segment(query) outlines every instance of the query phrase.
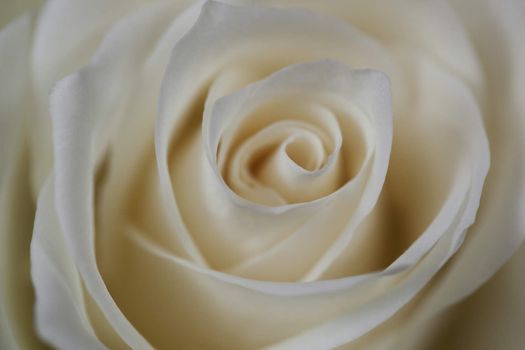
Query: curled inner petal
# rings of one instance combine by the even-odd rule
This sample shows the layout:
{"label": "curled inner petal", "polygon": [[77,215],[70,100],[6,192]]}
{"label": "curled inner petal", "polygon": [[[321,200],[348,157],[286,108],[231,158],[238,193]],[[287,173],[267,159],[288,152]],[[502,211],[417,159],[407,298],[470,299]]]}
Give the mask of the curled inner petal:
{"label": "curled inner petal", "polygon": [[[282,205],[288,203],[296,203],[308,201],[325,196],[333,192],[344,184],[345,174],[339,152],[341,144],[341,134],[337,128],[335,135],[330,135],[320,128],[301,120],[284,120],[275,122],[251,136],[235,149],[230,157],[230,162],[222,169],[222,173],[228,185],[241,196],[253,201],[268,205]],[[337,123],[332,114],[326,113],[324,117],[329,118],[329,122]]]}

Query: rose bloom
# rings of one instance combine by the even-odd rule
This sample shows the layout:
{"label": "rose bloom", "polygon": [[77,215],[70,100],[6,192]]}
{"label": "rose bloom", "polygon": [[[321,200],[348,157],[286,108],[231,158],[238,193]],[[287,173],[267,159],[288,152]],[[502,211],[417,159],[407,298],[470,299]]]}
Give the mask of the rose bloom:
{"label": "rose bloom", "polygon": [[376,349],[525,349],[525,250],[519,248],[524,237],[525,48],[525,5],[521,0],[379,1],[372,0],[210,1],[71,0],[9,1],[0,4],[0,349],[6,349]]}

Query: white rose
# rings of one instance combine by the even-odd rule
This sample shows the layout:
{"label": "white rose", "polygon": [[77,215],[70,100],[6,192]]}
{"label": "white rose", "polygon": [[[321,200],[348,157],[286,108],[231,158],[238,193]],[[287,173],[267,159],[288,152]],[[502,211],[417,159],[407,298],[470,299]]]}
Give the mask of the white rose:
{"label": "white rose", "polygon": [[[0,348],[42,348],[40,340],[57,349],[249,349],[253,348],[292,349],[428,349],[433,343],[449,348],[503,347],[516,350],[525,344],[518,320],[523,320],[524,285],[522,268],[511,264],[459,308],[449,308],[479,288],[510,258],[524,240],[523,201],[525,86],[524,5],[518,1],[309,1],[108,1],[53,0],[30,9],[0,30],[0,242]],[[6,10],[2,23],[24,11],[25,2]],[[503,301],[509,284],[521,292]],[[495,317],[492,323],[472,316],[478,312]],[[452,321],[460,330],[455,333],[442,325]],[[502,328],[503,319],[519,326]]]}

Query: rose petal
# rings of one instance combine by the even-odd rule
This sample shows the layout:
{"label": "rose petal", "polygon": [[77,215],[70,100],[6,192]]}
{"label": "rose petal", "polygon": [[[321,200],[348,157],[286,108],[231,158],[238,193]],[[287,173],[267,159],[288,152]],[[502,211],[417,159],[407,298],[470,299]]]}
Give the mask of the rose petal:
{"label": "rose petal", "polygon": [[523,346],[525,339],[522,326],[525,320],[525,248],[523,244],[513,257],[483,286],[471,296],[461,303],[453,306],[445,312],[439,314],[426,322],[420,322],[409,334],[405,334],[402,338],[403,349],[421,349],[423,344],[433,344],[433,349],[440,349],[444,348],[452,350],[467,349],[519,349]]}
{"label": "rose petal", "polygon": [[80,276],[73,260],[68,252],[65,240],[61,235],[60,226],[54,208],[53,181],[48,181],[41,192],[37,206],[37,211],[31,253],[33,283],[36,291],[36,320],[37,330],[41,337],[54,346],[61,349],[75,348],[82,349],[107,349],[98,339],[92,327],[85,307]]}
{"label": "rose petal", "polygon": [[49,111],[48,98],[53,86],[58,80],[88,64],[100,42],[107,31],[113,24],[132,10],[137,8],[144,1],[138,0],[117,0],[110,3],[103,0],[84,1],[72,0],[55,0],[45,1],[39,13],[35,29],[35,35],[33,39],[33,48],[30,56],[33,75],[33,94],[31,102],[35,104],[35,115],[32,120],[31,137],[32,188],[36,200],[39,189],[46,179],[53,167],[52,134],[51,118],[47,111]]}
{"label": "rose petal", "polygon": [[[367,173],[369,168],[379,177],[383,176],[388,162],[389,142],[389,103],[388,84],[384,76],[376,72],[364,71],[351,71],[343,65],[331,61],[292,66],[274,74],[264,81],[218,101],[209,117],[205,117],[203,129],[207,155],[214,169],[216,179],[220,179],[220,174],[215,165],[214,155],[223,125],[238,124],[237,116],[242,117],[262,104],[271,103],[273,99],[296,93],[305,100],[315,101],[334,110],[345,127],[349,124],[345,119],[358,119],[354,123],[363,130],[366,147],[364,159],[358,174],[338,191],[312,202],[285,205],[281,207],[264,208],[242,200],[226,188],[217,190],[225,193],[216,195],[224,198],[222,207],[229,206],[232,212],[253,217],[260,215],[275,217],[268,218],[270,222],[291,220],[299,215],[305,218],[316,218],[308,221],[296,234],[291,234],[288,243],[294,242],[295,249],[300,249],[290,264],[290,254],[295,250],[287,244],[280,245],[278,249],[250,259],[250,269],[258,279],[266,275],[265,279],[280,278],[277,271],[285,273],[287,269],[300,267],[295,273],[304,273],[309,267],[333,242],[333,236],[339,234],[335,222],[354,220],[356,226],[373,206],[381,187],[381,181],[374,183],[374,176]],[[348,209],[355,206],[360,206],[353,214]],[[346,146],[346,154],[356,151]],[[317,234],[321,228],[326,232],[322,235]],[[267,235],[273,232],[266,225]],[[353,145],[348,138],[343,143]],[[369,164],[373,154],[375,164]],[[294,107],[289,106],[288,111],[293,113]],[[220,150],[229,147],[223,143]],[[378,164],[382,164],[383,170],[378,169]],[[322,95],[316,96],[319,91],[324,91]],[[256,271],[263,268],[265,272]]]}
{"label": "rose petal", "polygon": [[224,0],[230,3],[268,5],[280,7],[300,7],[312,10],[317,13],[328,14],[344,19],[387,47],[395,56],[397,51],[422,52],[431,57],[441,66],[466,81],[469,87],[473,88],[477,95],[483,87],[483,72],[476,52],[471,42],[470,35],[466,32],[462,21],[447,2],[435,0],[414,3],[409,0],[396,0],[385,2],[381,0],[358,1],[336,0],[328,0],[320,2],[315,0],[295,0],[284,2],[277,0]]}
{"label": "rose petal", "polygon": [[[307,59],[311,60],[328,55],[361,66],[370,64],[370,60],[363,61],[365,52],[378,61],[376,65],[392,72],[392,66],[382,49],[348,25],[331,18],[319,16],[300,10],[280,10],[260,8],[240,8],[212,2],[205,5],[200,19],[194,28],[177,44],[164,82],[157,128],[156,149],[161,180],[170,210],[181,222],[180,227],[194,235],[208,262],[213,266],[226,266],[265,249],[298,227],[305,217],[273,223],[266,215],[253,216],[250,209],[242,213],[237,210],[229,210],[216,200],[214,194],[198,193],[204,189],[213,192],[217,186],[210,182],[205,170],[191,168],[201,164],[189,160],[199,155],[198,129],[186,130],[189,118],[200,111],[188,110],[188,106],[198,105],[196,99],[205,92],[208,81],[234,65],[235,60],[243,61],[242,74],[231,74],[219,88],[213,88],[206,100],[206,106],[210,106],[216,98],[230,92],[247,77],[257,79],[291,62]],[[214,224],[213,235],[205,234],[211,230],[202,227],[206,222],[192,218],[193,206],[206,210],[207,215]],[[309,41],[304,46],[295,45],[298,41]],[[220,256],[213,256],[213,252],[229,252]],[[274,55],[270,52],[287,52],[286,55]],[[190,185],[200,178],[203,184]],[[178,147],[177,143],[185,149],[169,152]],[[289,50],[289,41],[294,43],[293,50]],[[238,232],[251,232],[249,236]],[[175,168],[169,169],[169,162]],[[234,252],[235,247],[243,248]]]}
{"label": "rose petal", "polygon": [[29,250],[34,212],[34,206],[29,191],[29,168],[26,129],[31,110],[26,101],[26,92],[29,87],[28,59],[31,43],[31,35],[34,23],[34,16],[27,14],[9,24],[0,31],[0,94],[0,267],[0,349],[15,349],[22,348],[41,349],[42,345],[34,334],[32,314],[33,294],[29,272]]}
{"label": "rose petal", "polygon": [[[155,40],[173,17],[178,8],[177,4],[162,3],[154,4],[117,24],[106,38],[90,66],[60,82],[53,94],[51,104],[51,112],[54,118],[55,154],[55,178],[59,185],[55,187],[57,214],[68,248],[88,292],[95,301],[109,322],[126,343],[135,348],[150,349],[148,342],[137,332],[118,308],[108,291],[98,271],[94,248],[93,195],[93,181],[96,164],[103,154],[112,130],[112,123],[118,120],[118,106],[125,101],[134,82],[137,78],[135,71],[144,61]],[[48,338],[59,336],[61,334],[48,334]]]}
{"label": "rose petal", "polygon": [[[455,205],[461,203],[460,210],[445,224],[441,222],[440,239],[434,244],[426,242],[428,253],[422,257],[416,268],[410,270],[392,271],[387,270],[382,274],[303,284],[258,282],[204,269],[174,256],[154,243],[145,239],[142,233],[131,233],[131,247],[122,250],[128,252],[121,262],[115,261],[115,265],[121,266],[120,273],[115,276],[114,286],[131,285],[137,287],[137,294],[116,290],[116,298],[122,300],[131,317],[145,333],[150,334],[155,344],[179,340],[183,343],[192,340],[194,335],[205,333],[206,325],[197,319],[184,323],[185,329],[179,329],[180,338],[170,338],[166,329],[162,329],[163,319],[155,310],[162,306],[166,308],[166,299],[158,301],[160,306],[152,307],[140,303],[140,295],[147,295],[162,286],[167,296],[177,292],[178,298],[171,298],[172,315],[177,308],[188,303],[187,298],[210,298],[210,290],[214,291],[214,297],[221,296],[225,301],[218,301],[213,305],[228,305],[228,323],[223,319],[219,322],[226,330],[235,328],[235,316],[250,308],[237,302],[239,309],[235,310],[225,299],[243,300],[250,305],[256,305],[266,294],[273,298],[267,305],[277,305],[268,313],[278,312],[297,315],[297,310],[286,310],[290,299],[282,296],[293,295],[307,313],[314,310],[317,317],[326,317],[331,320],[315,318],[308,320],[304,316],[304,322],[319,322],[320,326],[312,328],[275,346],[286,348],[296,346],[300,348],[313,344],[321,348],[337,346],[357,338],[387,319],[408,302],[420,291],[458,248],[466,228],[470,225],[477,207],[484,177],[488,167],[488,149],[478,108],[472,95],[462,82],[431,63],[422,62],[416,83],[423,85],[425,96],[416,112],[425,112],[431,122],[427,127],[439,126],[450,139],[460,155],[459,168],[452,167],[470,187],[466,197],[461,199],[463,191],[452,191],[460,197],[449,202]],[[188,278],[200,278],[195,272],[214,278],[201,282],[187,281],[184,285],[196,287],[189,292],[180,290],[181,280]],[[273,322],[273,326],[280,330],[276,337],[283,332],[295,332],[288,327],[303,327],[306,325]],[[224,312],[211,307],[199,311],[199,316],[213,319]],[[258,346],[270,340],[267,335],[277,331],[272,329],[260,332],[265,335],[265,340],[256,337],[253,341]],[[341,293],[350,304],[335,303],[333,293]],[[427,103],[448,106],[447,115],[434,108],[429,108]],[[137,282],[154,275],[154,270],[160,277],[138,285]],[[340,314],[336,315],[324,303],[328,301],[339,310]],[[251,291],[235,297],[238,286]],[[126,274],[130,264],[138,266],[133,275]],[[282,320],[282,314],[273,314],[265,319]],[[299,301],[307,295],[315,299],[304,303]],[[430,78],[439,88],[425,85]],[[146,313],[149,324],[145,324],[140,320]],[[321,314],[317,308],[321,305],[328,314]],[[248,338],[239,339],[235,341],[250,342]],[[223,288],[234,288],[231,292],[223,291]],[[459,182],[459,189],[464,189],[463,182]],[[244,316],[239,317],[245,322]]]}
{"label": "rose petal", "polygon": [[[441,237],[429,251],[430,247],[416,249],[411,247],[398,261],[403,261],[412,251],[418,254],[428,250],[428,254],[421,258],[416,267],[411,270],[410,274],[394,287],[390,288],[387,293],[371,302],[362,305],[362,309],[314,329],[280,344],[275,348],[299,348],[311,343],[320,348],[338,346],[354,339],[351,332],[356,332],[355,336],[363,334],[358,332],[371,329],[380,318],[386,319],[412,298],[430,279],[459,247],[466,229],[472,224],[479,202],[484,179],[488,170],[489,156],[488,145],[478,108],[469,90],[456,78],[433,65],[422,64],[420,83],[427,88],[419,89],[429,96],[421,98],[421,112],[427,113],[429,117],[436,117],[438,122],[442,122],[442,110],[428,108],[427,103],[433,104],[439,101],[448,107],[446,117],[450,119],[459,139],[466,141],[464,152],[469,156],[463,161],[467,168],[461,167],[459,173],[463,172],[470,177],[468,195],[463,201],[461,208],[448,228],[441,227]],[[420,237],[420,241],[428,239],[430,229]],[[397,261],[391,266],[397,266]],[[433,82],[427,86],[427,82]]]}
{"label": "rose petal", "polygon": [[[510,2],[488,2],[474,18],[470,12],[470,2],[453,3],[464,20],[467,27],[472,33],[475,45],[487,73],[488,87],[485,114],[491,146],[492,163],[476,224],[470,229],[462,248],[444,272],[443,276],[433,284],[416,317],[404,336],[410,337],[417,324],[470,294],[495,273],[520,246],[525,238],[525,231],[522,215],[525,209],[523,187],[523,165],[522,156],[524,148],[521,135],[524,129],[522,117],[525,113],[525,106],[522,94],[525,88],[525,52],[521,49],[522,15],[525,10],[516,3]],[[499,40],[486,38],[506,38]]]}

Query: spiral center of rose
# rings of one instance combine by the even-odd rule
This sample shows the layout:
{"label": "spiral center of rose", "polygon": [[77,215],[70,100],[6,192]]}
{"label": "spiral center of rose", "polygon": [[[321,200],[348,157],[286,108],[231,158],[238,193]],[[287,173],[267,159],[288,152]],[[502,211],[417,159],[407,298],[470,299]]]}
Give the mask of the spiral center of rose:
{"label": "spiral center of rose", "polygon": [[337,114],[329,108],[317,103],[306,103],[293,98],[285,98],[261,106],[225,131],[220,140],[217,156],[217,165],[223,180],[236,193],[247,200],[264,205],[274,206],[311,201],[332,194],[354,176],[362,161],[365,147],[358,125],[352,125],[353,134],[345,140]]}
{"label": "spiral center of rose", "polygon": [[[356,192],[352,195],[357,200],[365,182],[378,144],[383,144],[389,140],[377,140],[377,134],[383,126],[376,125],[375,118],[384,112],[368,108],[375,91],[383,92],[374,85],[382,86],[385,82],[383,75],[366,71],[354,71],[334,61],[322,61],[306,64],[301,64],[284,69],[257,83],[215,100],[212,107],[205,112],[203,135],[208,159],[217,177],[225,184],[224,188],[241,197],[240,204],[245,200],[253,204],[274,207],[313,202],[332,195],[341,190]],[[212,89],[215,94],[227,79],[219,79]],[[326,73],[321,75],[312,71],[314,67]]]}

